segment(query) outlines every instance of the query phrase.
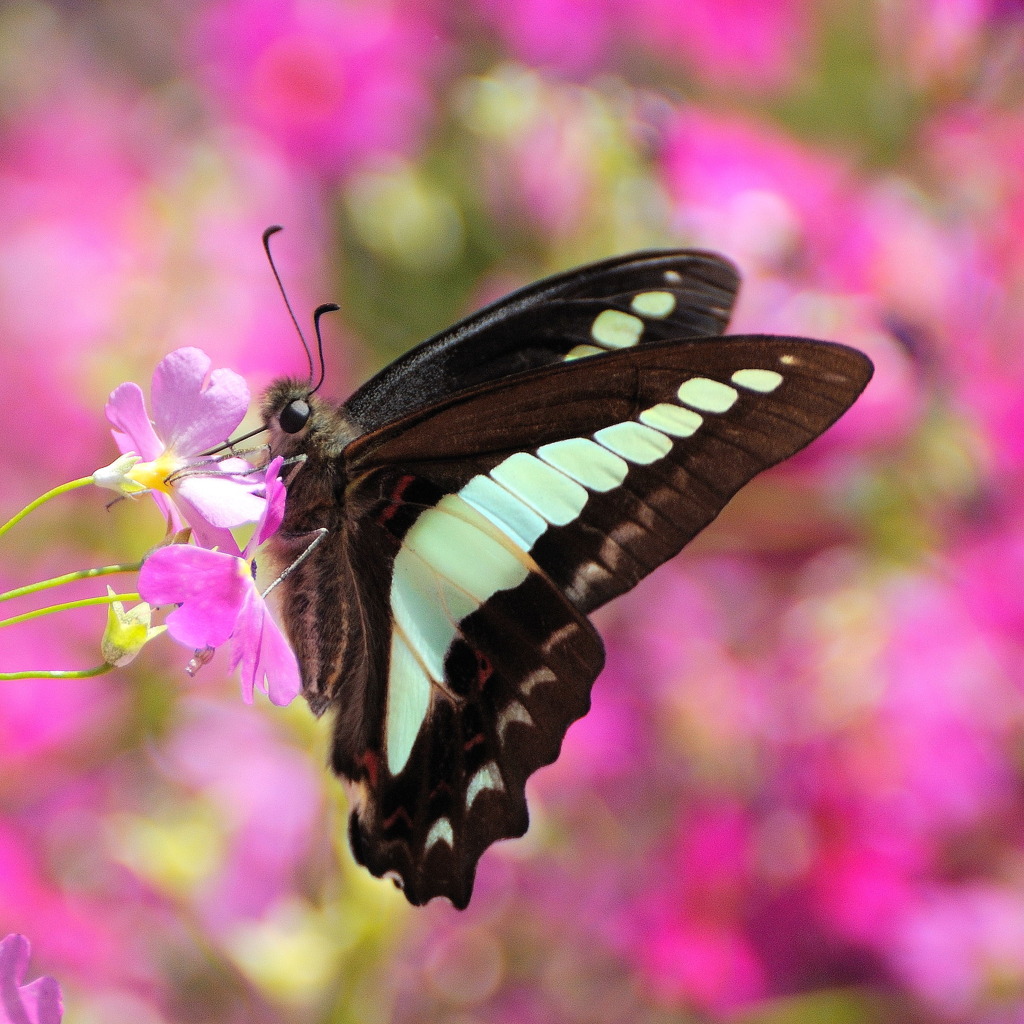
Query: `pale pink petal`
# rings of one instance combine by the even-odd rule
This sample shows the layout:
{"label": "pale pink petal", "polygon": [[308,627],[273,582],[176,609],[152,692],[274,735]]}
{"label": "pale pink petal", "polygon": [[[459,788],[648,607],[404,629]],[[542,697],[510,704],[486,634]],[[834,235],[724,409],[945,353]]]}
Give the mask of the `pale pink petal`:
{"label": "pale pink petal", "polygon": [[[151,391],[157,430],[169,448],[184,456],[196,454],[227,439],[244,417],[249,403],[249,390],[243,378],[233,371],[224,368],[209,372],[211,359],[197,348],[183,348],[170,353],[159,363],[154,372]],[[204,389],[208,373],[210,382]]]}
{"label": "pale pink petal", "polygon": [[160,434],[169,446],[173,443],[178,454],[195,454],[203,448],[179,447],[178,442],[188,435],[198,412],[202,393],[212,364],[211,358],[200,349],[189,347],[172,351],[159,362],[153,373],[151,391],[155,423]]}
{"label": "pale pink petal", "polygon": [[164,452],[165,446],[155,432],[147,414],[143,392],[136,383],[128,382],[120,385],[111,392],[105,410],[108,420],[114,428],[113,435],[122,453],[135,452],[144,461],[152,461]]}
{"label": "pale pink petal", "polygon": [[55,980],[45,976],[26,986],[21,987],[28,965],[31,947],[27,939],[23,935],[13,934],[7,936],[0,944],[0,1020],[5,1024],[60,1024],[63,1010],[59,986]]}
{"label": "pale pink petal", "polygon": [[217,462],[223,474],[232,474],[244,478],[244,482],[247,482],[251,490],[255,492],[262,492],[264,487],[264,473],[255,470],[251,463],[242,458],[231,457],[227,458],[219,458]]}
{"label": "pale pink petal", "polygon": [[3,997],[2,1005],[7,1008],[8,994],[12,992],[16,995],[18,986],[23,979],[27,969],[30,953],[30,944],[23,935],[10,934],[0,942],[0,993]]}
{"label": "pale pink petal", "polygon": [[205,518],[201,511],[194,506],[180,491],[176,491],[174,497],[175,503],[181,514],[192,529],[194,539],[202,548],[215,549],[221,552],[236,556],[242,555],[229,528],[212,526]]}
{"label": "pale pink petal", "polygon": [[31,1024],[60,1024],[63,1014],[63,1006],[61,992],[58,982],[53,977],[43,976],[20,990],[21,999]]}
{"label": "pale pink petal", "polygon": [[[176,483],[177,495],[198,512],[202,519],[214,527],[229,528],[259,521],[264,511],[265,499],[252,493],[248,482],[243,483],[230,477],[194,475],[181,477]],[[218,474],[216,463],[210,463],[211,474]]]}
{"label": "pale pink petal", "polygon": [[139,594],[153,606],[173,604],[181,605],[166,620],[169,632],[174,639],[193,649],[221,646],[232,634],[240,612],[255,584],[239,570],[241,561],[235,556],[188,545],[178,544],[158,549],[145,560],[139,575]]}

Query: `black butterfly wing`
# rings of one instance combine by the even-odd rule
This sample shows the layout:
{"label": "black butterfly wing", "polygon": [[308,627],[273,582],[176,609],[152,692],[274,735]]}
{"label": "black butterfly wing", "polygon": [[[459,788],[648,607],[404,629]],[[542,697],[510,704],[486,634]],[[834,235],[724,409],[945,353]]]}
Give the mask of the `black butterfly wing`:
{"label": "black butterfly wing", "polygon": [[346,411],[366,430],[373,430],[442,400],[457,391],[564,360],[654,341],[720,335],[727,325],[738,287],[738,275],[732,264],[719,255],[693,250],[664,250],[620,256],[548,278],[510,294],[409,351],[364,384],[346,401]]}
{"label": "black butterfly wing", "polygon": [[[377,876],[391,876],[414,905],[444,895],[460,910],[469,903],[478,859],[495,840],[523,835],[529,825],[524,787],[531,772],[557,758],[566,729],[589,709],[591,685],[603,666],[603,645],[590,623],[547,578],[520,559],[493,525],[453,495],[441,496],[425,480],[383,471],[362,485],[381,494],[373,517],[363,520],[356,542],[385,563],[392,558],[391,586],[382,589],[385,603],[374,608],[375,633],[389,638],[386,655],[367,667],[380,699],[372,703],[376,715],[374,739],[355,760],[343,731],[351,720],[339,709],[333,767],[348,783],[350,802],[349,839],[355,858]],[[511,584],[491,593],[495,579]],[[428,494],[437,504],[419,504]]]}
{"label": "black butterfly wing", "polygon": [[445,894],[460,908],[469,901],[477,859],[492,841],[522,834],[528,824],[523,788],[530,773],[556,758],[565,730],[589,707],[589,691],[603,663],[602,644],[583,614],[627,589],[673,554],[715,517],[737,490],[755,474],[793,454],[825,430],[851,405],[871,377],[871,364],[862,354],[841,346],[792,338],[752,336],[640,346],[581,363],[559,364],[457,395],[356,440],[345,450],[354,549],[366,552],[383,580],[363,583],[373,609],[368,631],[388,637],[388,649],[368,660],[369,684],[381,709],[367,751],[355,751],[339,730],[334,765],[350,780],[354,803],[349,832],[356,857],[377,875],[392,873],[415,904]]}

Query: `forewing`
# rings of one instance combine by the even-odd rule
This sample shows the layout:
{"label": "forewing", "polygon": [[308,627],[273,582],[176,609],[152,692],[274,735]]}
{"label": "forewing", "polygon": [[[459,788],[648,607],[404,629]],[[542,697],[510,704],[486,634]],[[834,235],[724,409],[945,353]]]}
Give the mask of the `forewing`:
{"label": "forewing", "polygon": [[449,493],[459,493],[525,551],[582,611],[588,611],[626,590],[676,552],[716,516],[739,488],[756,474],[792,455],[828,428],[850,406],[871,378],[871,362],[861,353],[839,345],[788,337],[739,335],[708,342],[661,343],[521,376],[457,397],[355,441],[346,452],[351,468],[398,465]]}
{"label": "forewing", "polygon": [[444,894],[460,907],[469,900],[477,859],[491,842],[526,830],[525,779],[556,757],[567,726],[588,709],[590,688],[603,662],[602,647],[583,614],[631,586],[679,549],[713,519],[745,481],[811,442],[849,407],[871,377],[871,364],[862,354],[841,346],[795,338],[753,336],[650,345],[529,373],[462,394],[356,440],[345,451],[355,550],[369,551],[382,579],[363,584],[377,595],[377,621],[390,643],[369,666],[371,688],[386,695],[374,745],[360,753],[339,730],[334,765],[352,781],[353,814],[349,828],[356,857],[377,874],[392,872],[414,904]]}
{"label": "forewing", "polygon": [[557,362],[667,339],[720,335],[727,325],[739,283],[734,265],[716,254],[690,250],[665,250],[613,258],[542,280],[507,296],[409,351],[358,389],[346,403],[346,412],[368,431],[476,385]]}

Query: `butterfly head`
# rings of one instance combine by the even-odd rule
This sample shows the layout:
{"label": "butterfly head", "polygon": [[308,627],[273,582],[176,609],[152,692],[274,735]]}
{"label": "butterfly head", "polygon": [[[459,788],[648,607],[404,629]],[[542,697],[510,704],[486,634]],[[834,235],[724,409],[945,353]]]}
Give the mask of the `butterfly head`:
{"label": "butterfly head", "polygon": [[283,377],[271,384],[264,395],[261,409],[265,425],[269,432],[270,458],[281,456],[287,458],[299,456],[331,458],[338,455],[343,447],[359,433],[347,416],[310,392],[310,381]]}

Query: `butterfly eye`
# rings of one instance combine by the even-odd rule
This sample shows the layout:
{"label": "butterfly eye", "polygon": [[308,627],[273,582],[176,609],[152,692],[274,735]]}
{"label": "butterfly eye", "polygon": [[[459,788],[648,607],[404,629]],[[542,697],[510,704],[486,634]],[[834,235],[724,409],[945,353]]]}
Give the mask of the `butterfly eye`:
{"label": "butterfly eye", "polygon": [[292,434],[299,432],[306,424],[310,415],[310,408],[307,402],[303,400],[293,400],[282,410],[279,416],[279,422],[281,429],[287,433]]}

